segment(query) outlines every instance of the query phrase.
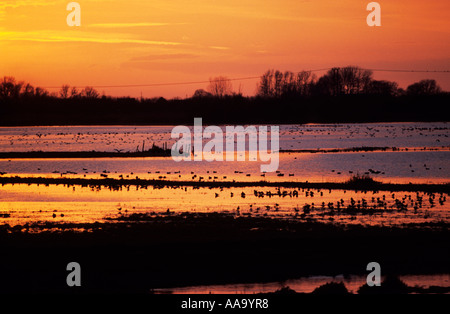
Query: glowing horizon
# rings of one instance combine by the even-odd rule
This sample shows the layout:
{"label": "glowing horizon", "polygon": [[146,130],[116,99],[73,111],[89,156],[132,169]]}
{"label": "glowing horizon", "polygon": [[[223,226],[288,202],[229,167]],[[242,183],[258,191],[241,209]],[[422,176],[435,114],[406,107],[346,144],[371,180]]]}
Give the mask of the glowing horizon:
{"label": "glowing horizon", "polygon": [[[60,86],[64,84],[80,87],[89,85],[98,86],[136,85],[200,81],[206,81],[211,77],[222,75],[232,78],[258,76],[271,68],[294,71],[352,65],[370,68],[425,70],[448,70],[450,66],[450,23],[447,17],[450,7],[450,2],[441,0],[425,5],[420,1],[378,1],[382,9],[382,27],[368,27],[366,23],[366,5],[371,1],[297,1],[285,0],[279,1],[231,0],[226,3],[196,0],[187,2],[181,0],[144,2],[133,0],[125,2],[114,0],[77,1],[81,6],[81,27],[69,27],[66,23],[68,0],[39,1],[23,0],[10,0],[0,4],[0,76],[12,76],[37,86]],[[191,96],[197,88],[205,88],[206,84],[193,85],[98,89],[106,94],[114,96],[177,97]],[[374,78],[397,81],[402,88],[421,79],[434,78],[444,90],[450,90],[450,75],[446,73],[395,73],[375,72]],[[257,79],[233,82],[234,90],[242,89],[245,95],[255,94]]]}

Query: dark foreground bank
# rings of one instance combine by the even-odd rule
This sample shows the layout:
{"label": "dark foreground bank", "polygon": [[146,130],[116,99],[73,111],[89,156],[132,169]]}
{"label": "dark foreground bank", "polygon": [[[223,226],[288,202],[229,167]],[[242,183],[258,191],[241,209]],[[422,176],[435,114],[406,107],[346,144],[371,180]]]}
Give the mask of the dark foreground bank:
{"label": "dark foreground bank", "polygon": [[[446,274],[450,273],[449,230],[448,223],[409,224],[398,227],[380,227],[346,226],[305,221],[239,217],[229,214],[167,214],[161,215],[137,215],[108,222],[81,225],[46,223],[14,227],[0,226],[0,237],[2,281],[0,293],[19,293],[26,292],[47,293],[51,292],[64,293],[151,293],[152,289],[199,285],[278,281],[312,275],[367,274],[366,267],[369,262],[377,261],[382,267],[383,275],[420,274]],[[69,273],[66,269],[68,262],[78,262],[81,267],[82,287],[67,287],[66,278]]]}

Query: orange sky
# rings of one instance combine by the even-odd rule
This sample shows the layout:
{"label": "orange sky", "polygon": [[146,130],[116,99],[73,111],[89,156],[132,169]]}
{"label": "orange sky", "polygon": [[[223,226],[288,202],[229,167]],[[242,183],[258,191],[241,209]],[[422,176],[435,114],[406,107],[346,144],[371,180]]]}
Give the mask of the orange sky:
{"label": "orange sky", "polygon": [[[167,83],[171,82],[204,81],[210,77],[222,75],[234,78],[260,75],[270,68],[295,71],[350,65],[372,68],[442,70],[450,70],[450,0],[399,0],[379,1],[382,10],[381,27],[368,27],[366,21],[368,0],[176,0],[128,1],[110,0],[78,0],[81,7],[81,27],[68,27],[66,5],[71,1],[63,0],[0,0],[0,76],[9,75],[42,86],[59,86],[65,83],[75,86]],[[153,96],[178,97],[191,96],[196,88],[206,88],[206,83],[182,86],[123,88],[97,88],[109,95]],[[375,73],[375,78],[395,80],[403,87],[422,78],[434,78],[445,90],[450,90],[450,74],[379,73]],[[236,91],[240,84],[244,94],[255,94],[257,79],[232,83]]]}

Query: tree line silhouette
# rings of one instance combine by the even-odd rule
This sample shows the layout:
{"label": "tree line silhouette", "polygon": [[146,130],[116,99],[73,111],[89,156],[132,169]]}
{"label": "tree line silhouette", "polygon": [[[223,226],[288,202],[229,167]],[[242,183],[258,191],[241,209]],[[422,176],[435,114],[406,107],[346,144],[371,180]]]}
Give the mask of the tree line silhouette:
{"label": "tree line silhouette", "polygon": [[255,96],[244,97],[240,91],[234,91],[230,80],[223,76],[211,78],[206,89],[197,89],[191,97],[184,99],[113,97],[102,95],[94,88],[89,86],[81,89],[64,84],[58,92],[49,93],[46,89],[16,80],[12,77],[4,77],[0,82],[0,125],[8,126],[19,125],[120,124],[192,124],[194,117],[202,117],[206,123],[215,124],[227,123],[244,124],[267,123],[331,123],[427,121],[449,121],[445,114],[450,98],[450,93],[442,91],[435,80],[422,80],[410,85],[404,90],[395,82],[373,79],[372,71],[353,66],[333,68],[319,78],[309,70],[296,73],[288,71],[268,70],[261,76]]}

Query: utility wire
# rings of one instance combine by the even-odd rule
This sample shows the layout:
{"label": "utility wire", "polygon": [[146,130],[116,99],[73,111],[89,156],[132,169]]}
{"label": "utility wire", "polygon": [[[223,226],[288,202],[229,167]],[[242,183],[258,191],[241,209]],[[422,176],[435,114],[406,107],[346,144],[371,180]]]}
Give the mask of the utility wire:
{"label": "utility wire", "polygon": [[395,72],[412,73],[450,73],[450,70],[406,70],[380,69],[368,69],[366,70],[370,70],[374,72]]}
{"label": "utility wire", "polygon": [[[140,84],[116,85],[94,85],[96,86],[86,85],[95,88],[122,88],[145,87],[172,86],[185,85],[206,84],[211,82],[208,79],[203,81],[194,81],[182,82],[162,83]],[[413,70],[391,69],[364,69],[376,72],[386,72],[409,73],[450,73],[450,70]],[[234,78],[226,79],[229,81],[240,81],[258,79],[262,76],[249,76],[247,77]],[[304,72],[318,72],[331,70],[333,68],[324,68],[318,69],[308,70]],[[61,88],[61,86],[46,86],[45,89],[50,89]],[[299,72],[294,72],[294,74],[301,73]]]}

